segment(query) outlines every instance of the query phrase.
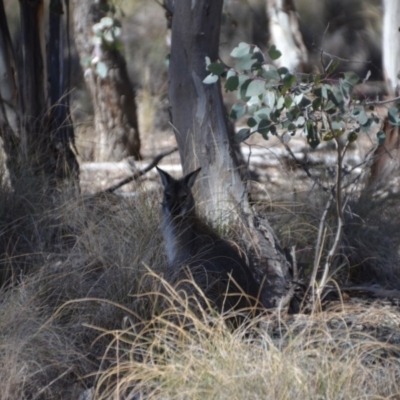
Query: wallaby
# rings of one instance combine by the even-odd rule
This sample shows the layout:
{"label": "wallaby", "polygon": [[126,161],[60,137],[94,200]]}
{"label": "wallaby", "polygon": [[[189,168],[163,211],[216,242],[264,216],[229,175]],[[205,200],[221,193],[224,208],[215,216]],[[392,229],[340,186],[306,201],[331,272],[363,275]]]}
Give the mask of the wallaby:
{"label": "wallaby", "polygon": [[[162,204],[162,229],[167,257],[170,267],[177,268],[184,266],[188,266],[195,280],[208,296],[221,305],[223,309],[230,308],[242,308],[255,303],[241,296],[241,291],[256,299],[258,293],[258,286],[244,260],[229,242],[223,239],[197,216],[195,208],[195,201],[191,190],[200,171],[200,168],[177,180],[164,171],[157,167],[164,189],[164,194]],[[225,293],[229,295],[224,298]]]}

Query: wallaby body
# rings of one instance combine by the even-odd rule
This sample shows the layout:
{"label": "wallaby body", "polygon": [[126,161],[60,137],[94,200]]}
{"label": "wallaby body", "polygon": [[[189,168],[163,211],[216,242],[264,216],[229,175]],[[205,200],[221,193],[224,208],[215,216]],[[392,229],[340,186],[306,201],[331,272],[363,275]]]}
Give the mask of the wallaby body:
{"label": "wallaby body", "polygon": [[[198,217],[195,210],[195,203],[191,189],[200,170],[199,169],[177,180],[157,167],[164,187],[164,195],[162,205],[162,228],[166,252],[169,264],[173,268],[178,268],[185,265],[189,266],[194,278],[206,293],[208,288],[213,287],[213,295],[217,289],[220,295],[227,293],[240,293],[241,290],[252,297],[257,297],[258,291],[258,286],[244,260],[229,242],[223,239]],[[244,302],[233,296],[228,303],[238,305],[244,306]]]}

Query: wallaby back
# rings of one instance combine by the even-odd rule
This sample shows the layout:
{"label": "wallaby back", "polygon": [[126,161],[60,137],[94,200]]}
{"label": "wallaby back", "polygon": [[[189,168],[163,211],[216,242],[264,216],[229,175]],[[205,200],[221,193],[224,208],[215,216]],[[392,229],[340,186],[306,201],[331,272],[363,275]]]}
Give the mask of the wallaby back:
{"label": "wallaby back", "polygon": [[[258,293],[258,286],[251,273],[245,261],[229,242],[223,239],[197,216],[195,209],[195,201],[191,190],[194,184],[200,168],[177,180],[161,169],[157,167],[164,189],[164,194],[162,204],[162,228],[165,248],[170,268],[178,268],[185,265],[189,267],[195,280],[207,294],[209,288],[213,286],[213,298],[215,294],[215,290],[219,291],[220,296],[226,293],[237,293],[241,291],[255,298]],[[230,306],[249,306],[237,297],[231,297]]]}

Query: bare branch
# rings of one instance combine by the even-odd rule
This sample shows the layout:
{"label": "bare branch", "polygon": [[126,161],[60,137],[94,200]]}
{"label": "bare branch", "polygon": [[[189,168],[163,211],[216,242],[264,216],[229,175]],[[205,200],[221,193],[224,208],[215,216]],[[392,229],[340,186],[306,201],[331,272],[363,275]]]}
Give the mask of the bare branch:
{"label": "bare branch", "polygon": [[175,147],[173,149],[163,152],[159,154],[154,158],[150,164],[149,164],[144,168],[143,169],[136,172],[131,176],[127,178],[105,190],[104,189],[104,193],[112,193],[123,186],[137,179],[145,174],[152,169],[165,157],[177,151],[178,149],[179,148]]}

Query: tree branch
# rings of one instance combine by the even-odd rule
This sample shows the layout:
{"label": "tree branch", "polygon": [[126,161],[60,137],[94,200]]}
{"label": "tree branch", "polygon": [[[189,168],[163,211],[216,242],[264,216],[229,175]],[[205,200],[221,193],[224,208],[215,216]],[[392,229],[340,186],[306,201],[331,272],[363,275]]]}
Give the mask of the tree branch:
{"label": "tree branch", "polygon": [[114,185],[103,191],[105,193],[112,193],[123,186],[133,181],[138,179],[141,175],[142,176],[152,169],[165,157],[177,151],[178,149],[179,148],[175,147],[173,149],[163,152],[159,154],[154,158],[150,164],[149,164],[144,168],[143,169],[136,172],[131,176]]}

